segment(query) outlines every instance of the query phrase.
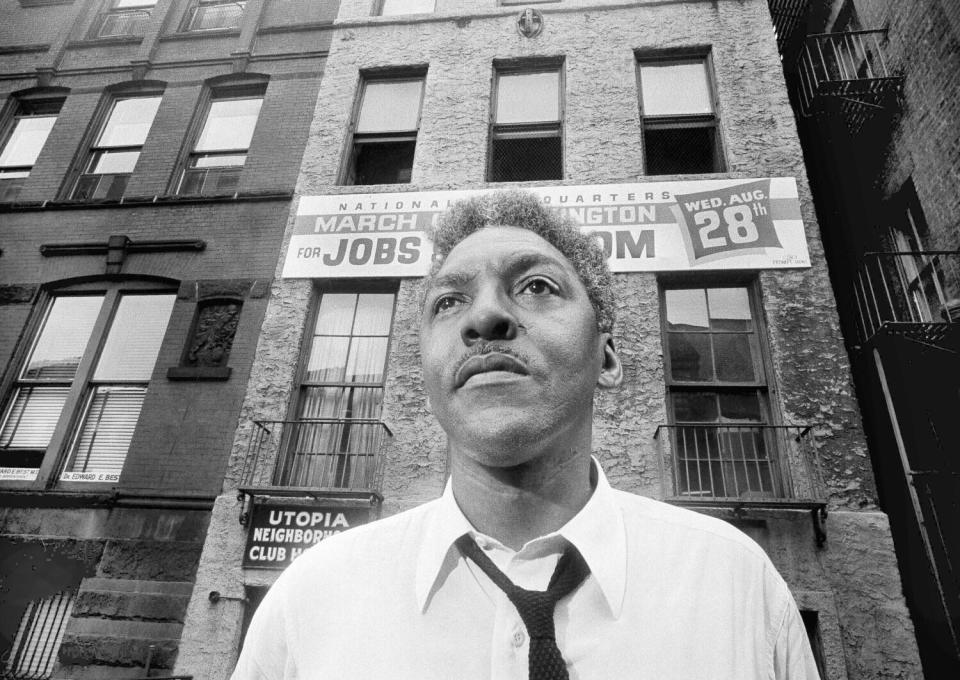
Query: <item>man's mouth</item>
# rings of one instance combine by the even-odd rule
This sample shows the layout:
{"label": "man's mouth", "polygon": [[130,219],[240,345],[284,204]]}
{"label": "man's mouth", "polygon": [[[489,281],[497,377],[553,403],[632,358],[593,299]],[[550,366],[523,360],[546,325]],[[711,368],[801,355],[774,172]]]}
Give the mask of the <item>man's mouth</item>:
{"label": "man's mouth", "polygon": [[528,371],[522,362],[513,356],[497,352],[492,352],[472,356],[463,363],[457,370],[455,374],[455,384],[457,388],[462,387],[471,377],[485,373],[498,372],[506,372],[521,375],[528,375]]}

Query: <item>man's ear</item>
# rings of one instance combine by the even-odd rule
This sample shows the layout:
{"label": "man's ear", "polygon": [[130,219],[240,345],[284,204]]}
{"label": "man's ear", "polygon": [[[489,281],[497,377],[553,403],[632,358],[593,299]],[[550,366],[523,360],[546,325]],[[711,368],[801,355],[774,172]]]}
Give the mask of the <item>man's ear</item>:
{"label": "man's ear", "polygon": [[601,368],[601,372],[598,378],[598,386],[602,389],[612,389],[620,385],[623,379],[623,371],[620,359],[615,349],[612,337],[610,333],[604,333],[600,335],[603,343],[603,364]]}

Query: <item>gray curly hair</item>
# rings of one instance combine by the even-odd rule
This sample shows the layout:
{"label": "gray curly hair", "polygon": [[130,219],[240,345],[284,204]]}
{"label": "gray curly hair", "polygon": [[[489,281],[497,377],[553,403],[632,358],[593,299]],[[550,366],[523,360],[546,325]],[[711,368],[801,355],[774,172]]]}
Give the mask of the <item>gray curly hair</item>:
{"label": "gray curly hair", "polygon": [[612,275],[601,247],[597,241],[581,231],[571,220],[544,206],[535,194],[518,190],[504,190],[465,199],[454,203],[441,217],[438,223],[428,234],[434,245],[434,258],[429,276],[434,276],[454,247],[472,233],[489,226],[511,226],[530,230],[552,245],[568,259],[583,284],[596,314],[598,331],[612,333],[615,317]]}

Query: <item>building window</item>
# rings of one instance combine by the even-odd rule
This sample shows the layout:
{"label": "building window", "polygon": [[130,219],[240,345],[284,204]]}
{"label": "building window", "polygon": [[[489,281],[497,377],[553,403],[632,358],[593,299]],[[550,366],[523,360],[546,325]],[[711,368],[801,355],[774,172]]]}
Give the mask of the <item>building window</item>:
{"label": "building window", "polygon": [[641,105],[646,173],[650,175],[707,173],[722,172],[724,167],[719,137],[714,95],[707,58],[692,58],[645,60],[639,63]]}
{"label": "building window", "polygon": [[63,99],[37,99],[25,98],[16,101],[13,115],[0,129],[0,201],[14,200],[20,191],[48,137],[59,114]]}
{"label": "building window", "polygon": [[84,163],[72,194],[71,198],[81,200],[104,199],[118,199],[122,197],[129,179],[135,167],[161,101],[161,95],[116,98],[111,101],[109,111]]}
{"label": "building window", "polygon": [[554,180],[563,178],[562,145],[562,102],[561,71],[558,66],[539,70],[498,69],[496,73],[488,175],[488,181]]}
{"label": "building window", "polygon": [[662,310],[669,416],[675,432],[674,455],[678,495],[697,497],[777,497],[782,495],[780,474],[775,459],[776,439],[769,427],[770,419],[766,373],[761,346],[761,330],[752,287],[747,286],[695,287],[678,286],[662,289]]}
{"label": "building window", "polygon": [[263,101],[264,85],[216,91],[211,98],[191,152],[188,157],[177,193],[184,195],[202,195],[231,194],[236,192]]}
{"label": "building window", "polygon": [[118,481],[176,295],[163,293],[125,292],[113,289],[103,292],[53,296],[17,378],[0,424],[0,480],[34,481],[45,462],[58,459],[59,451],[67,452],[61,481]]}
{"label": "building window", "polygon": [[411,178],[422,101],[424,77],[383,80],[367,80],[363,83],[345,181],[349,185],[409,183]]}
{"label": "building window", "polygon": [[29,602],[21,619],[4,669],[3,678],[9,678],[35,680],[46,680],[51,677],[57,658],[57,653],[62,642],[75,597],[70,591]]}
{"label": "building window", "polygon": [[392,16],[414,14],[422,14],[434,12],[436,0],[382,0],[379,13],[382,16]]}
{"label": "building window", "polygon": [[157,0],[108,0],[106,9],[97,16],[91,29],[89,38],[104,38],[128,36],[142,36],[155,4]]}
{"label": "building window", "polygon": [[219,29],[233,29],[239,27],[246,1],[200,0],[188,10],[182,30],[187,31],[199,31]]}
{"label": "building window", "polygon": [[380,419],[387,356],[395,299],[394,290],[372,288],[361,292],[325,292],[320,298],[298,394],[296,431],[288,435],[289,446],[279,471],[279,486],[325,488],[363,488],[372,481],[372,465],[378,452],[382,430]]}

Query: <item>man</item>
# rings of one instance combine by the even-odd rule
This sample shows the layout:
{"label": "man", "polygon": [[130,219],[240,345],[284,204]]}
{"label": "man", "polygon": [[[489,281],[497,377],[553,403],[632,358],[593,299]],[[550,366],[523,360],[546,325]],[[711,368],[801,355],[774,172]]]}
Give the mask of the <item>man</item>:
{"label": "man", "polygon": [[431,406],[447,436],[452,476],[441,499],[324,541],[303,555],[280,576],[253,619],[233,680],[314,678],[485,679],[681,679],[817,678],[817,673],[797,607],[763,550],[725,522],[612,489],[590,454],[594,390],[619,386],[623,371],[612,340],[613,306],[610,274],[597,243],[541,206],[537,197],[508,191],[470,200],[451,209],[433,235],[436,262],[426,284],[421,327],[422,375]]}

